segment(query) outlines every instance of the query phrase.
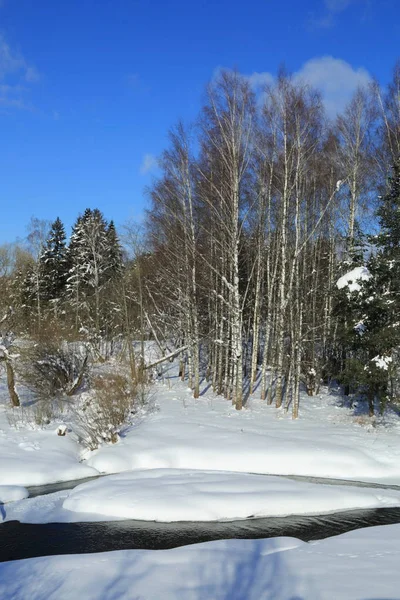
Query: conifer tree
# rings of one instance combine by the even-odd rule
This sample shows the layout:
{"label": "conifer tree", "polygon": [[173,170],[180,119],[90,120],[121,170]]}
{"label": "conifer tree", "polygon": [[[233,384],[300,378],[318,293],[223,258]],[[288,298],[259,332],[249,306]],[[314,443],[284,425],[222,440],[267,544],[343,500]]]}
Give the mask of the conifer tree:
{"label": "conifer tree", "polygon": [[107,228],[106,235],[107,246],[106,249],[106,269],[107,275],[110,279],[114,279],[120,277],[123,271],[122,249],[121,247],[113,220],[111,220]]}
{"label": "conifer tree", "polygon": [[81,325],[82,303],[84,299],[83,288],[84,265],[80,262],[81,248],[83,242],[82,238],[83,222],[83,216],[79,215],[73,227],[67,254],[67,281],[66,290],[70,306],[73,311],[74,318],[73,318],[75,329],[78,331]]}
{"label": "conifer tree", "polygon": [[[377,246],[377,253],[372,256],[369,262],[369,269],[373,275],[374,289],[370,289],[373,298],[370,302],[369,319],[375,318],[377,322],[377,329],[375,337],[375,346],[380,353],[390,355],[394,349],[400,345],[400,159],[393,165],[392,174],[388,182],[388,188],[386,194],[380,198],[380,205],[377,211],[377,215],[380,228],[379,234],[370,240]],[[376,314],[372,315],[372,308]]]}
{"label": "conifer tree", "polygon": [[65,288],[67,276],[67,255],[65,230],[62,221],[58,218],[52,223],[48,238],[47,238],[44,250],[40,258],[40,262],[42,283],[42,296],[44,301],[58,302],[62,296]]}
{"label": "conifer tree", "polygon": [[392,175],[389,179],[387,192],[380,200],[380,205],[377,211],[380,233],[376,236],[370,236],[369,240],[376,248],[368,260],[365,275],[352,282],[347,276],[348,282],[343,288],[342,300],[338,307],[342,314],[346,314],[346,326],[341,340],[342,348],[350,348],[342,375],[344,380],[364,389],[368,398],[370,415],[374,414],[374,399],[378,399],[382,411],[390,394],[389,384],[392,382],[394,358],[400,345],[400,161],[394,164]]}
{"label": "conifer tree", "polygon": [[101,292],[109,277],[107,266],[108,252],[107,223],[99,209],[86,209],[82,217],[79,217],[74,227],[69,252],[69,259],[70,265],[67,289],[75,310],[75,324],[78,329],[82,327],[98,336],[101,332],[101,324],[102,301]]}

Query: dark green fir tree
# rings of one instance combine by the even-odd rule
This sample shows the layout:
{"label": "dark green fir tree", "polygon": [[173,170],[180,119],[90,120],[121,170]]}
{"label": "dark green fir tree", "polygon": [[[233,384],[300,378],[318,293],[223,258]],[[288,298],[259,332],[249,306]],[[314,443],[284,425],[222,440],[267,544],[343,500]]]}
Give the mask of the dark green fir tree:
{"label": "dark green fir tree", "polygon": [[52,224],[48,237],[46,241],[44,250],[40,258],[40,269],[42,285],[42,292],[43,300],[48,302],[53,301],[58,302],[64,294],[68,273],[66,238],[64,225],[58,217]]}

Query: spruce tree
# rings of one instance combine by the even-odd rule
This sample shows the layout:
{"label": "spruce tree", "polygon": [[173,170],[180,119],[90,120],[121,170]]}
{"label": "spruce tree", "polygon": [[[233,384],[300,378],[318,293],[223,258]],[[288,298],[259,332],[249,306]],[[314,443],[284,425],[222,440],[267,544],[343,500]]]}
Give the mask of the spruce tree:
{"label": "spruce tree", "polygon": [[40,263],[42,283],[42,295],[44,301],[48,301],[57,302],[61,299],[64,292],[67,278],[67,255],[65,230],[62,221],[58,218],[52,223],[48,238],[47,238],[44,250],[40,258]]}
{"label": "spruce tree", "polygon": [[81,260],[82,256],[81,250],[83,243],[83,216],[79,215],[73,226],[67,253],[67,279],[66,290],[69,303],[73,313],[74,328],[78,331],[81,327],[83,323],[84,303],[85,297],[83,287],[83,282],[85,267]]}
{"label": "spruce tree", "polygon": [[88,209],[77,220],[74,226],[69,251],[69,272],[67,289],[75,314],[75,325],[77,329],[84,329],[99,337],[102,328],[101,317],[102,300],[101,292],[108,278],[107,273],[107,258],[108,254],[107,229],[108,225],[99,209]]}
{"label": "spruce tree", "polygon": [[368,265],[373,276],[373,288],[371,280],[369,318],[371,325],[375,323],[374,345],[379,353],[389,355],[400,345],[400,158],[393,166],[392,174],[388,182],[388,189],[385,195],[380,198],[380,205],[377,211],[377,215],[380,228],[379,234],[371,239],[377,249],[376,253],[372,255]]}
{"label": "spruce tree", "polygon": [[341,302],[338,306],[347,317],[343,344],[350,349],[343,374],[344,380],[364,389],[368,398],[370,415],[374,410],[374,399],[378,398],[382,411],[387,400],[393,392],[390,388],[393,384],[394,365],[400,345],[400,160],[393,167],[392,175],[389,179],[387,192],[380,200],[380,205],[377,211],[377,215],[380,231],[378,235],[369,237],[369,241],[373,249],[367,264],[369,276],[359,281],[353,290],[349,291],[349,286],[345,287],[341,295]]}
{"label": "spruce tree", "polygon": [[106,258],[106,266],[107,276],[111,279],[119,278],[122,275],[123,269],[122,250],[113,220],[111,220],[108,226],[106,236],[107,241]]}

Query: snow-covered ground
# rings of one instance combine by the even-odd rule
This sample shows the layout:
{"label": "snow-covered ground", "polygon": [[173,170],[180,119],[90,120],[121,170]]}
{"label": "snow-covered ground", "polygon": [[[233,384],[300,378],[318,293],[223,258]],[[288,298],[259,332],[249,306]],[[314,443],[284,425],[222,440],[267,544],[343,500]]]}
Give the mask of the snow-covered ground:
{"label": "snow-covered ground", "polygon": [[18,428],[10,424],[10,412],[19,416],[20,409],[6,409],[8,400],[4,387],[0,387],[0,485],[14,485],[29,486],[88,477],[99,472],[108,474],[140,469],[158,469],[162,468],[230,471],[248,473],[294,475],[343,479],[393,484],[400,484],[400,419],[393,419],[385,425],[372,426],[367,417],[355,417],[350,409],[340,407],[338,397],[324,390],[318,397],[302,396],[300,418],[294,422],[289,415],[257,399],[257,390],[243,411],[237,411],[224,399],[215,395],[203,385],[203,393],[199,399],[194,400],[189,389],[176,378],[176,365],[168,366],[172,375],[167,384],[157,383],[150,393],[159,409],[123,431],[119,444],[105,445],[90,454],[78,443],[76,436],[69,431],[65,437],[57,435],[58,423],[53,423],[43,429],[17,420]]}
{"label": "snow-covered ground", "polygon": [[343,535],[308,544],[292,538],[275,538],[264,540],[232,540],[211,542],[161,551],[146,551],[134,550],[72,556],[55,556],[0,563],[0,597],[6,599],[25,600],[74,600],[81,598],[88,600],[297,600],[398,600],[400,596],[400,524],[354,531]]}
{"label": "snow-covered ground", "polygon": [[[235,410],[230,403],[203,388],[201,397],[195,401],[187,387],[178,380],[172,364],[170,381],[156,384],[151,393],[158,408],[122,431],[120,442],[89,453],[79,444],[71,422],[66,436],[57,436],[58,422],[40,429],[20,418],[23,410],[10,411],[4,387],[0,386],[0,498],[2,519],[37,523],[131,518],[155,520],[206,520],[244,518],[253,515],[314,514],[360,507],[399,506],[400,492],[393,490],[318,485],[263,475],[293,475],[354,480],[400,486],[400,426],[396,417],[375,423],[339,405],[339,399],[326,391],[314,398],[302,397],[300,419],[294,422],[289,415],[258,400],[256,393],[241,413]],[[312,544],[286,538],[220,541],[166,551],[127,551],[78,556],[47,557],[0,564],[0,598],[61,599],[67,598],[216,599],[345,599],[376,600],[400,598],[400,577],[398,573],[400,525],[358,531]],[[73,491],[64,491],[37,498],[26,498],[25,486],[83,478],[97,473],[120,474],[83,484]]]}
{"label": "snow-covered ground", "polygon": [[191,392],[177,381],[171,390],[168,386],[158,386],[156,397],[160,410],[138,426],[128,430],[117,446],[103,446],[90,457],[86,463],[100,472],[113,473],[135,469],[176,468],[310,476],[396,484],[400,484],[400,447],[398,443],[400,425],[393,424],[389,427],[360,426],[349,410],[338,406],[338,399],[326,392],[311,398],[303,396],[300,419],[294,422],[283,410],[278,411],[255,398],[250,400],[246,409],[238,412],[227,401],[208,392],[195,401],[191,396]]}
{"label": "snow-covered ground", "polygon": [[221,521],[255,517],[322,514],[346,510],[378,508],[400,506],[400,491],[314,484],[267,476],[224,472],[153,469],[108,476],[97,480],[79,485],[73,491],[65,491],[11,503],[2,509],[3,520],[16,520],[27,523],[72,522],[130,519],[165,522],[184,521]]}
{"label": "snow-covered ground", "polygon": [[5,503],[12,502],[27,498],[29,494],[28,490],[23,487],[19,486],[8,485],[6,486],[0,486],[0,503]]}
{"label": "snow-covered ground", "polygon": [[83,484],[74,489],[63,503],[63,508],[78,513],[96,513],[110,517],[118,517],[154,521],[208,521],[269,516],[285,516],[293,514],[318,514],[349,509],[400,506],[400,492],[389,490],[320,485],[267,476],[224,472],[153,469],[107,477]]}
{"label": "snow-covered ground", "polygon": [[75,437],[70,435],[64,436],[57,435],[58,424],[54,423],[43,429],[35,424],[29,396],[25,398],[22,390],[23,405],[19,408],[13,409],[9,406],[10,402],[3,376],[0,380],[0,486],[7,485],[26,486],[39,485],[59,481],[67,481],[86,477],[97,474],[96,470],[80,462],[82,455],[83,448],[79,446]]}
{"label": "snow-covered ground", "polygon": [[0,408],[0,485],[11,485],[28,486],[44,484],[56,481],[65,481],[87,477],[98,473],[94,468],[79,462],[82,450],[71,436],[58,436],[55,427],[46,430],[21,427],[17,429],[10,427],[5,410]]}

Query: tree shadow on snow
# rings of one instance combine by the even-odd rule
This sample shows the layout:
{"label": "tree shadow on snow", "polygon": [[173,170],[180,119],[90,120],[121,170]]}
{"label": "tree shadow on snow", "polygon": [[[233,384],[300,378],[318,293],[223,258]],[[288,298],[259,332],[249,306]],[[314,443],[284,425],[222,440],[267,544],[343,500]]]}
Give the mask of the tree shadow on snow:
{"label": "tree shadow on snow", "polygon": [[204,396],[212,386],[212,383],[210,382],[208,383],[207,383],[204,389],[200,392],[200,396]]}
{"label": "tree shadow on snow", "polygon": [[[226,546],[222,545],[220,552],[216,545],[210,552],[205,546],[204,551],[205,556],[200,558],[197,576],[193,577],[193,587],[191,587],[191,596],[197,600],[249,600],[307,600],[296,594],[298,577],[290,574],[288,570],[288,566],[283,556],[285,552],[280,551],[278,546],[274,552],[272,539],[270,542],[270,554],[265,551],[265,543],[261,540],[252,540],[240,547],[227,552]],[[186,586],[177,589],[177,597],[184,597],[189,592]]]}

